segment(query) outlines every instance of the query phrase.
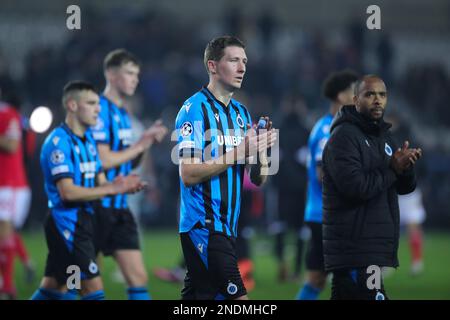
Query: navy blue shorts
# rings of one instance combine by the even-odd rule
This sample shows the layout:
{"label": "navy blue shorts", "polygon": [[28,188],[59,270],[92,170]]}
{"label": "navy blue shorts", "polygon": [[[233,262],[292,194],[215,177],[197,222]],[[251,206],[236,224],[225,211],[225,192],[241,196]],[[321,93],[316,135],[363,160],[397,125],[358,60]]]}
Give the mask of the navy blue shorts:
{"label": "navy blue shorts", "polygon": [[105,208],[98,206],[95,210],[95,222],[96,252],[102,252],[104,256],[109,256],[118,250],[140,250],[137,224],[136,223],[134,217],[129,209],[123,209]]}
{"label": "navy blue shorts", "polygon": [[187,270],[183,288],[181,294],[183,300],[206,300],[235,299],[247,294],[246,290],[241,277],[238,266],[236,252],[236,239],[230,237],[220,233],[210,231],[206,228],[201,227],[192,229],[188,232],[180,234],[181,242]]}
{"label": "navy blue shorts", "polygon": [[75,273],[67,269],[70,266],[74,266],[80,269],[80,280],[91,279],[100,275],[98,267],[96,263],[96,255],[94,243],[94,238],[93,215],[80,209],[76,214],[78,220],[69,226],[66,221],[57,221],[50,213],[46,218],[44,227],[48,250],[45,272],[45,276],[55,278],[60,285],[66,284],[68,277]]}

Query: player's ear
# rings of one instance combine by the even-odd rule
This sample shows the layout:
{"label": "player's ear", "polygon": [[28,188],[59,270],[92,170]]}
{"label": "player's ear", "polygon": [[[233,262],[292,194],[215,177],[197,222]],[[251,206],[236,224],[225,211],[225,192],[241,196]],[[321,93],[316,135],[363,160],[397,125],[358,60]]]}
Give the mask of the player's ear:
{"label": "player's ear", "polygon": [[344,98],[345,93],[344,92],[340,92],[337,96],[337,98],[336,96],[338,102],[340,103],[338,104],[343,104]]}
{"label": "player's ear", "polygon": [[356,106],[358,98],[357,95],[354,95],[353,98],[353,102]]}
{"label": "player's ear", "polygon": [[107,82],[111,82],[115,80],[114,79],[116,74],[116,69],[114,68],[109,68],[104,71],[104,75]]}
{"label": "player's ear", "polygon": [[216,62],[213,60],[208,60],[207,65],[208,65],[208,69],[210,73],[211,74],[215,74],[217,73],[216,68]]}
{"label": "player's ear", "polygon": [[66,102],[66,106],[67,110],[72,112],[76,112],[78,107],[77,103],[75,99],[72,98],[70,99]]}

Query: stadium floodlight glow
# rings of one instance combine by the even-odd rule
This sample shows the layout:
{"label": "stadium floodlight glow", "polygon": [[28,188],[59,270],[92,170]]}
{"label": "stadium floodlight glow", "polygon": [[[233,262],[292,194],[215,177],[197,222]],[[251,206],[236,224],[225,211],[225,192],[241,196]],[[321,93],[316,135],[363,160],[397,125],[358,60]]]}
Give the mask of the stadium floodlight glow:
{"label": "stadium floodlight glow", "polygon": [[53,119],[53,115],[51,111],[48,107],[44,106],[40,106],[36,108],[35,108],[32,113],[30,117],[30,125],[31,129],[37,133],[42,133],[48,130],[51,125]]}

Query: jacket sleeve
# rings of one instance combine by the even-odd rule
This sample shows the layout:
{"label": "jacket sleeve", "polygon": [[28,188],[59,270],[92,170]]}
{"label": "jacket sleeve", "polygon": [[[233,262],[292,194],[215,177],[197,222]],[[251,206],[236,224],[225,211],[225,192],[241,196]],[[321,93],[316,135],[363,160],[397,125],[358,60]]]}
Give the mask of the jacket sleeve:
{"label": "jacket sleeve", "polygon": [[362,200],[367,200],[374,197],[391,186],[396,182],[397,177],[394,171],[388,167],[382,167],[374,169],[370,171],[364,171],[360,149],[356,140],[351,138],[352,132],[346,132],[342,130],[330,138],[325,149],[324,156],[324,166],[331,179],[340,193],[347,197]]}
{"label": "jacket sleeve", "polygon": [[416,186],[416,177],[414,167],[412,167],[412,168],[406,171],[402,174],[397,176],[398,180],[397,179],[396,185],[397,193],[401,195],[407,194],[412,192],[415,190]]}

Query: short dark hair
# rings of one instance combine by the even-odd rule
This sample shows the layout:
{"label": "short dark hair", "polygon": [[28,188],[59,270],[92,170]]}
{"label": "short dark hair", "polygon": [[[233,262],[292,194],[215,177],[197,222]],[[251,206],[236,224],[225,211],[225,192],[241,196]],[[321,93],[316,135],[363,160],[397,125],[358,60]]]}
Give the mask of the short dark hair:
{"label": "short dark hair", "polygon": [[208,44],[205,49],[204,56],[204,64],[208,73],[209,73],[208,64],[208,60],[219,61],[224,55],[224,51],[226,47],[235,46],[245,49],[245,45],[239,38],[232,36],[223,36],[212,39]]}
{"label": "short dark hair", "polygon": [[358,75],[354,71],[350,70],[342,70],[342,71],[331,73],[324,82],[323,89],[323,94],[328,100],[335,101],[340,92],[347,90],[350,86],[358,80]]}
{"label": "short dark hair", "polygon": [[367,74],[358,79],[355,85],[354,89],[354,93],[355,95],[359,95],[360,91],[360,87],[363,82],[365,82],[365,80],[372,78],[382,80],[378,75],[374,74]]}
{"label": "short dark hair", "polygon": [[107,54],[104,60],[103,66],[104,70],[105,71],[111,68],[119,67],[126,63],[131,62],[136,65],[140,67],[140,61],[130,52],[124,49],[115,49]]}
{"label": "short dark hair", "polygon": [[63,91],[62,102],[64,107],[69,99],[74,97],[74,95],[79,93],[81,91],[86,91],[84,90],[90,91],[97,92],[96,88],[90,83],[85,81],[75,80],[77,81],[71,81],[66,84],[63,89]]}

